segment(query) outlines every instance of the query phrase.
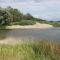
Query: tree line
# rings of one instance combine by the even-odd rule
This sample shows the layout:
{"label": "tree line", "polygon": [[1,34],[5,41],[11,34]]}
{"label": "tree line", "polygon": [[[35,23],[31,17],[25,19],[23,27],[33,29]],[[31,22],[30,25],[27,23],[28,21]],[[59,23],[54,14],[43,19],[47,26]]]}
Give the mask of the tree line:
{"label": "tree line", "polygon": [[33,17],[30,13],[24,14],[19,11],[21,10],[15,9],[13,8],[9,6],[10,7],[4,8],[0,8],[0,25],[8,25],[12,23],[15,24],[19,24],[23,25],[27,24],[25,25],[35,24],[37,22],[35,21],[42,22],[46,22],[46,20],[41,20],[43,19]]}
{"label": "tree line", "polygon": [[36,23],[36,22],[43,23],[50,24],[54,26],[60,26],[60,22],[49,21],[38,18],[33,17],[30,13],[24,14],[20,12],[20,10],[13,8],[9,6],[10,7],[5,8],[1,8],[0,6],[0,26],[13,25],[32,25]]}

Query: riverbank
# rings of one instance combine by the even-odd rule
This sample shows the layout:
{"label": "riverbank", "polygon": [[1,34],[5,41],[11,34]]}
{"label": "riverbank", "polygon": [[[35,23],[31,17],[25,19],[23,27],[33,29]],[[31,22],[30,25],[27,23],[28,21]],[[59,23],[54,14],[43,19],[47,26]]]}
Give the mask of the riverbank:
{"label": "riverbank", "polygon": [[37,24],[31,25],[24,25],[26,26],[17,25],[7,26],[6,29],[12,29],[23,28],[39,28],[43,29],[48,28],[52,28],[54,26],[47,24],[35,23]]}

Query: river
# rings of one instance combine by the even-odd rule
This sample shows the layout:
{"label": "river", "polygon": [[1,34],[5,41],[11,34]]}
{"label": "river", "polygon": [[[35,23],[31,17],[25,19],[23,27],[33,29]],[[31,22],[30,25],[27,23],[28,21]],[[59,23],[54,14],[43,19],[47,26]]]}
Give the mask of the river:
{"label": "river", "polygon": [[8,37],[21,38],[25,40],[27,39],[32,40],[47,40],[60,42],[60,28],[53,28],[45,29],[41,29],[37,28],[39,29],[35,29],[31,28],[33,29],[18,29],[6,30],[0,30],[0,37],[3,36],[5,36],[7,38]]}

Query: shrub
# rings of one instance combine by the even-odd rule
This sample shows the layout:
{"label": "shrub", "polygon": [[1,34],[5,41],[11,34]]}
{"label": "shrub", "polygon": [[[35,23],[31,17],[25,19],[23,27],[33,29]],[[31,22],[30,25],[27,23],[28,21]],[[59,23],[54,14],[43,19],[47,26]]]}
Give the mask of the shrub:
{"label": "shrub", "polygon": [[19,25],[33,25],[37,22],[30,20],[21,20],[19,23]]}

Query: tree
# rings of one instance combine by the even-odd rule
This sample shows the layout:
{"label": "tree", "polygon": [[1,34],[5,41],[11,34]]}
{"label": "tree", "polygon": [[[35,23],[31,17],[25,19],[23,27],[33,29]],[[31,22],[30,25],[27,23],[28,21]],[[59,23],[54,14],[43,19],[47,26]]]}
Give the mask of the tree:
{"label": "tree", "polygon": [[4,10],[0,10],[0,25],[8,25],[12,20],[11,15],[8,11]]}
{"label": "tree", "polygon": [[6,8],[13,16],[13,22],[14,22],[18,21],[22,19],[23,15],[18,9],[10,8],[12,7],[8,7]]}
{"label": "tree", "polygon": [[26,15],[26,19],[29,20],[33,19],[33,16],[31,14],[27,13]]}

